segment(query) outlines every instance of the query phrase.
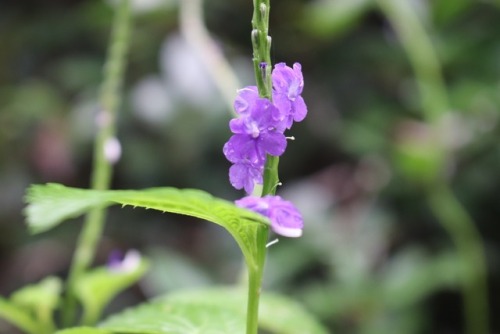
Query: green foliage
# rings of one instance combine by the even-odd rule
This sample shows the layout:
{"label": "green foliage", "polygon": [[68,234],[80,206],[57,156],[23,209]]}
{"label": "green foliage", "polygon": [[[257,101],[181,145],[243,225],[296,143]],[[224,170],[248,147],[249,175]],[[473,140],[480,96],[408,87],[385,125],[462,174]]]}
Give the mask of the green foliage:
{"label": "green foliage", "polygon": [[67,219],[77,217],[88,211],[90,208],[101,205],[107,200],[107,194],[96,191],[90,191],[82,189],[72,189],[56,184],[49,184],[46,186],[32,186],[28,191],[27,202],[30,203],[26,209],[28,227],[32,233],[39,233],[48,230]]}
{"label": "green foliage", "polygon": [[[388,330],[395,333],[422,333],[422,323],[415,306],[422,302],[442,287],[455,288],[460,285],[460,276],[464,263],[457,254],[446,252],[432,256],[427,255],[420,249],[408,249],[395,257],[375,275],[369,276],[364,276],[360,273],[354,274],[352,279],[339,280],[334,283],[325,284],[315,283],[302,288],[302,297],[314,313],[325,320],[333,316],[338,320],[347,319],[361,312],[365,315],[358,321],[359,333],[381,333]],[[342,328],[338,331],[349,332],[348,328]]]}
{"label": "green foliage", "polygon": [[53,313],[59,304],[61,289],[61,282],[59,278],[53,277],[48,277],[43,280],[35,284],[25,286],[13,293],[8,301],[0,297],[0,317],[10,322],[27,333],[40,334],[49,334],[53,333],[55,327],[53,321]]}
{"label": "green foliage", "polygon": [[384,295],[383,299],[385,304],[395,309],[412,306],[416,304],[443,286],[452,287],[458,287],[460,282],[464,264],[463,260],[455,253],[447,252],[435,255],[431,258],[416,249],[410,249],[397,256],[384,271],[383,287]]}
{"label": "green foliage", "polygon": [[418,184],[425,185],[432,184],[436,179],[441,177],[443,166],[446,159],[446,154],[435,139],[433,142],[432,134],[425,134],[426,138],[410,138],[412,137],[401,138],[401,141],[394,147],[394,159],[395,164],[408,179]]}
{"label": "green foliage", "polygon": [[[210,288],[212,289],[179,291],[150,303],[133,308],[112,317],[101,324],[102,328],[122,333],[169,334],[210,333],[243,333],[245,329],[245,315],[246,295],[244,290],[233,288]],[[296,303],[285,296],[264,293],[261,298],[261,305],[259,315],[259,327],[271,333],[301,334],[305,333],[316,334],[328,333],[325,329],[313,319],[311,315]]]}
{"label": "green foliage", "polygon": [[38,328],[43,333],[49,333],[54,330],[53,313],[59,303],[62,285],[60,279],[56,277],[48,277],[36,284],[26,286],[15,292],[11,297],[12,302],[35,316],[38,322]]}
{"label": "green foliage", "polygon": [[141,258],[139,263],[133,268],[125,268],[121,270],[115,270],[105,267],[96,268],[89,271],[82,275],[77,282],[74,291],[79,300],[81,301],[84,308],[84,312],[83,324],[92,324],[97,321],[104,307],[119,293],[138,281],[145,273],[149,265],[147,261]]}
{"label": "green foliage", "polygon": [[35,334],[39,333],[38,326],[36,322],[28,312],[24,309],[5,299],[0,296],[0,317],[6,320],[21,329],[27,333],[31,334]]}
{"label": "green foliage", "polygon": [[32,311],[38,314],[49,314],[57,307],[59,300],[59,296],[61,292],[61,282],[59,278],[55,277],[48,277],[36,284],[26,286],[15,292],[11,297],[12,302],[19,306]]}
{"label": "green foliage", "polygon": [[54,334],[116,334],[112,332],[107,330],[89,327],[78,327],[76,328],[72,328],[59,331],[58,331]]}
{"label": "green foliage", "polygon": [[233,203],[214,197],[203,191],[191,189],[182,190],[174,188],[154,188],[136,191],[132,190],[117,190],[101,191],[71,188],[56,184],[30,186],[26,199],[29,204],[26,209],[27,220],[29,227],[33,233],[45,231],[57,225],[66,219],[78,216],[94,207],[104,207],[114,204],[120,204],[126,206],[140,207],[191,216],[207,220],[217,224],[227,229],[235,239],[241,248],[247,262],[250,266],[255,266],[257,257],[257,231],[266,227],[270,224],[266,218],[251,211],[236,207]]}
{"label": "green foliage", "polygon": [[[456,269],[435,268],[450,245],[449,239],[432,219],[420,186],[441,169],[484,233],[490,256],[498,251],[498,226],[488,223],[498,216],[500,149],[498,124],[500,67],[498,61],[499,1],[443,0],[394,1],[415,5],[440,59],[450,102],[449,112],[461,118],[461,126],[454,127],[453,150],[445,157],[433,149],[437,141],[419,142],[417,137],[399,136],[398,125],[409,120],[421,120],[422,110],[412,68],[392,26],[374,0],[272,1],[273,61],[301,61],[306,81],[305,97],[311,108],[304,126],[294,129],[297,140],[284,157],[283,174],[297,179],[285,186],[304,200],[312,197],[309,188],[323,185],[325,206],[304,205],[315,212],[308,217],[304,238],[291,244],[281,239],[279,245],[270,249],[270,256],[281,255],[276,261],[267,261],[266,276],[269,282],[298,298],[340,332],[373,333],[385,322],[383,333],[461,332],[461,321],[450,325],[446,319],[461,317],[455,306],[446,301],[442,307],[424,308],[434,302],[433,293],[457,288]],[[2,2],[0,12],[6,29],[1,29],[0,76],[0,181],[3,191],[0,200],[2,265],[5,288],[19,286],[18,266],[9,266],[35,244],[17,238],[24,234],[17,214],[22,191],[32,180],[63,180],[86,185],[96,106],[96,95],[101,74],[103,51],[109,35],[111,11],[106,2],[84,2],[68,5],[64,1],[50,7],[35,1],[27,12],[21,2]],[[228,138],[226,116],[219,113],[215,102],[209,110],[182,100],[200,98],[191,87],[182,95],[172,72],[164,69],[167,62],[181,63],[167,56],[181,49],[172,44],[158,55],[158,45],[178,38],[176,10],[170,9],[167,16],[163,10],[136,13],[130,55],[132,73],[124,83],[123,109],[129,111],[120,115],[119,139],[125,149],[114,184],[117,188],[136,188],[160,184],[194,185],[232,195],[220,146]],[[227,43],[227,54],[243,82],[251,82],[240,62],[242,54],[248,55],[249,33],[247,20],[233,20],[250,13],[251,2],[214,0],[203,6],[210,33]],[[137,237],[134,216],[120,211],[109,215],[116,222],[108,237],[113,244],[149,248],[151,240]],[[152,79],[162,83],[170,105],[157,113],[153,121],[136,104],[136,92]],[[232,279],[226,256],[203,257],[205,245],[185,254],[199,272],[208,269],[213,279]],[[29,332],[38,330],[35,316],[4,298],[0,302],[0,315]],[[386,238],[377,241],[376,234],[358,229],[360,217],[374,210],[388,210],[390,230],[375,229]],[[333,238],[342,234],[329,230],[333,225],[348,226],[352,235],[363,235],[372,248],[346,247]],[[174,251],[180,244],[170,241],[174,231],[158,227],[153,220],[141,237],[152,235]],[[422,320],[419,330],[403,330],[398,325],[404,313]],[[72,225],[42,237],[47,244],[63,243],[60,233],[75,232]],[[418,261],[406,256],[409,247],[434,250]],[[212,251],[220,254],[228,249],[222,235],[214,235]],[[166,263],[155,279],[180,287],[163,278],[176,269]],[[362,258],[368,269],[355,271],[344,266],[347,261],[354,268]],[[36,248],[38,259],[50,259],[50,252]],[[389,187],[373,187],[373,180],[387,179]],[[29,282],[40,276],[32,270],[22,275]],[[180,278],[185,288],[198,283]],[[341,277],[350,270],[351,286]],[[364,162],[380,161],[379,170]],[[488,280],[494,285],[498,281],[493,272]],[[36,260],[49,271],[47,260]],[[372,227],[375,219],[371,213],[367,219]],[[53,215],[48,209],[40,218]],[[274,271],[277,284],[269,279]],[[346,211],[352,219],[345,223]],[[188,270],[187,277],[197,274]]]}
{"label": "green foliage", "polygon": [[303,22],[304,28],[316,35],[326,37],[336,36],[346,32],[350,28],[354,26],[358,21],[373,5],[374,0],[344,0],[330,1],[325,0],[312,3],[307,10],[305,18]]}
{"label": "green foliage", "polygon": [[202,304],[200,305],[194,302],[175,302],[171,303],[164,302],[160,303],[153,303],[139,306],[112,317],[101,326],[114,332],[125,333],[160,334],[183,334],[206,333],[245,333],[245,316],[230,308],[217,305],[209,306]]}

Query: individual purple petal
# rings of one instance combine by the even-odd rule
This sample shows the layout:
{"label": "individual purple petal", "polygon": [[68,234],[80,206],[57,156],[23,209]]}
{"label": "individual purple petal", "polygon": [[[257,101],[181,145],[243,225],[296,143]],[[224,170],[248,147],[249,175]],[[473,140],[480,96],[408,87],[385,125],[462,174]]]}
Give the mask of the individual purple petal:
{"label": "individual purple petal", "polygon": [[293,119],[295,122],[299,122],[303,120],[306,117],[307,113],[307,107],[305,103],[305,102],[301,96],[298,96],[295,100],[292,105],[292,111]]}
{"label": "individual purple petal", "polygon": [[296,62],[296,63],[293,64],[293,70],[295,75],[295,79],[298,81],[298,85],[297,90],[299,93],[297,94],[301,94],[303,90],[304,84],[304,83],[301,64]]}
{"label": "individual purple petal", "polygon": [[251,164],[256,166],[264,164],[264,158],[263,153],[259,151],[254,140],[249,140],[247,135],[236,134],[231,137],[227,143],[223,146],[223,152],[228,160],[233,163],[243,162]]}
{"label": "individual purple petal", "polygon": [[234,188],[239,189],[244,189],[248,193],[252,193],[255,183],[262,184],[262,169],[251,165],[246,163],[237,163],[230,167],[229,174],[230,183]]}
{"label": "individual purple petal", "polygon": [[286,129],[290,129],[293,123],[293,119],[292,106],[291,102],[285,95],[274,93],[273,96],[273,102],[279,111],[278,116],[280,120],[281,126]]}
{"label": "individual purple petal", "polygon": [[269,205],[266,200],[265,200],[261,197],[251,196],[247,196],[235,201],[235,204],[239,207],[245,208],[265,216],[267,216],[268,208],[269,210]]}
{"label": "individual purple petal", "polygon": [[299,237],[302,235],[303,221],[301,214],[299,212],[291,202],[284,200],[279,196],[268,195],[261,198],[252,196],[248,196],[236,201],[236,205],[251,210],[269,218],[272,230],[276,233],[288,237]]}
{"label": "individual purple petal", "polygon": [[303,223],[303,219],[300,213],[292,203],[283,199],[279,196],[265,196],[266,199],[269,205],[268,216],[272,224],[271,227],[275,233],[288,237],[299,237],[302,235]]}
{"label": "individual purple petal", "polygon": [[283,121],[284,115],[281,110],[279,110],[277,106],[266,99],[264,99],[266,102],[264,108],[258,109],[252,114],[252,118],[256,120],[261,124],[263,129],[265,128],[267,132],[277,132],[282,133],[285,131],[286,127]]}
{"label": "individual purple petal", "polygon": [[275,66],[272,72],[272,80],[273,88],[277,91],[281,93],[287,93],[289,89],[290,83],[295,77],[293,70],[284,63],[279,63],[275,65]]}
{"label": "individual purple petal", "polygon": [[248,114],[250,106],[254,103],[255,99],[259,98],[258,90],[256,86],[249,86],[239,90],[238,89],[238,94],[234,102],[234,108],[237,113],[243,115]]}
{"label": "individual purple petal", "polygon": [[259,143],[259,148],[268,154],[275,156],[281,156],[285,150],[287,145],[287,141],[285,136],[282,133],[270,132],[265,135],[266,136],[261,136]]}
{"label": "individual purple petal", "polygon": [[230,140],[224,144],[223,149],[223,153],[228,160],[233,163],[234,163],[240,160],[240,155],[236,149],[235,151],[235,147],[231,141],[231,137]]}
{"label": "individual purple petal", "polygon": [[245,120],[244,118],[234,118],[236,119],[231,119],[229,123],[229,127],[232,133],[237,134],[242,134],[246,133],[246,129]]}

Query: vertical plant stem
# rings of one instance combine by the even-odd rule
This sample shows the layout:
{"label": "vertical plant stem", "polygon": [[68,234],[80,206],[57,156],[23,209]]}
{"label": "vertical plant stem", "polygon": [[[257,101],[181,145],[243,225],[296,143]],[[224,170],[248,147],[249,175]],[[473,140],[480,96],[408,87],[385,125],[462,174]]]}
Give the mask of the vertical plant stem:
{"label": "vertical plant stem", "polygon": [[268,34],[269,30],[269,21],[270,5],[269,0],[253,0],[254,8],[252,20],[252,31],[251,35],[253,50],[253,61],[254,69],[259,95],[270,100],[272,99],[272,88],[271,73],[272,65],[270,57],[271,38]]}
{"label": "vertical plant stem", "polygon": [[[257,87],[260,97],[272,100],[272,87],[271,74],[272,66],[270,57],[271,39],[269,35],[269,22],[270,4],[269,0],[253,0],[254,10],[252,20],[252,28],[251,37],[253,49],[253,63]],[[248,286],[247,315],[247,319],[246,334],[258,334],[258,318],[262,279],[266,256],[266,245],[269,231],[268,227],[262,227],[257,230],[256,255],[257,262],[254,265],[247,263],[249,279]],[[263,188],[262,195],[273,194],[275,189],[272,183],[278,178],[278,165],[279,159],[268,155],[266,159]]]}
{"label": "vertical plant stem", "polygon": [[[121,0],[115,14],[110,45],[106,62],[104,68],[104,77],[100,97],[100,110],[97,116],[98,133],[95,141],[94,152],[93,170],[91,184],[92,189],[101,190],[109,189],[112,175],[112,164],[105,152],[106,146],[114,139],[116,131],[116,116],[121,97],[120,91],[123,79],[129,40],[129,33],[131,22],[130,15],[129,0]],[[73,291],[78,278],[87,270],[93,260],[98,242],[102,234],[106,213],[104,209],[97,208],[89,212],[85,219],[83,229],[79,237],[67,284],[67,296],[63,310],[63,321],[67,325],[74,321],[76,304]]]}
{"label": "vertical plant stem", "polygon": [[442,78],[440,64],[431,41],[410,1],[390,0],[378,0],[381,9],[395,30],[406,52],[414,71],[422,103],[422,111],[427,121],[432,124],[437,122],[443,114],[450,111],[448,104],[447,92]]}
{"label": "vertical plant stem", "polygon": [[[473,221],[446,183],[440,180],[441,175],[434,175],[434,182],[428,185],[428,200],[435,215],[454,243],[460,258],[467,268],[461,272],[461,281],[464,298],[464,311],[466,334],[485,334],[489,332],[489,320],[487,282],[487,266],[481,238]],[[440,65],[432,44],[410,1],[392,0],[378,0],[380,7],[396,31],[407,54],[414,70],[422,101],[424,116],[435,132],[439,131],[441,116],[450,110],[445,86],[442,79]],[[475,276],[471,277],[472,272]]]}
{"label": "vertical plant stem", "polygon": [[257,262],[253,265],[247,263],[248,271],[248,291],[247,314],[247,319],[246,334],[258,334],[258,324],[259,302],[261,293],[261,289],[265,260],[267,251],[266,246],[268,235],[268,228],[263,226],[257,230],[256,257]]}
{"label": "vertical plant stem", "polygon": [[[271,44],[271,38],[268,34],[269,30],[270,0],[253,0],[254,8],[252,23],[252,28],[253,63],[257,86],[260,97],[266,98],[272,101],[272,82],[271,77],[272,65],[270,56]],[[267,155],[264,171],[262,195],[274,194],[279,179],[278,174],[278,170],[279,158]]]}
{"label": "vertical plant stem", "polygon": [[435,185],[431,191],[428,199],[431,207],[434,213],[453,240],[457,248],[461,262],[461,282],[463,289],[465,325],[466,325],[466,333],[473,334],[489,334],[488,326],[487,283],[487,271],[484,251],[480,240],[480,236],[471,218],[446,184],[442,183]]}

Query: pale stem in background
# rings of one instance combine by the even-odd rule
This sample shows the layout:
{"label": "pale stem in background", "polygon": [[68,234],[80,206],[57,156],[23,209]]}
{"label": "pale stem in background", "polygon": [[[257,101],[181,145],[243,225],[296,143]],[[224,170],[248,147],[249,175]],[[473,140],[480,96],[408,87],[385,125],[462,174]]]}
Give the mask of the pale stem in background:
{"label": "pale stem in background", "polygon": [[204,24],[203,15],[202,0],[182,0],[180,3],[180,22],[181,32],[190,46],[194,49],[196,53],[204,64],[218,88],[225,102],[229,111],[234,115],[233,103],[239,84],[237,77],[215,41],[211,37]]}
{"label": "pale stem in background", "polygon": [[[460,258],[467,268],[461,271],[461,282],[464,298],[464,310],[466,333],[471,334],[489,334],[489,320],[487,282],[487,266],[481,237],[472,219],[446,183],[440,175],[436,175],[434,183],[428,186],[428,200],[431,208],[440,223],[450,236],[454,243]],[[410,1],[392,0],[378,0],[379,6],[394,28],[407,54],[414,71],[422,102],[422,110],[427,121],[434,130],[434,136],[439,131],[440,121],[444,114],[451,111],[448,100],[446,88],[443,81],[439,61],[431,41]]]}

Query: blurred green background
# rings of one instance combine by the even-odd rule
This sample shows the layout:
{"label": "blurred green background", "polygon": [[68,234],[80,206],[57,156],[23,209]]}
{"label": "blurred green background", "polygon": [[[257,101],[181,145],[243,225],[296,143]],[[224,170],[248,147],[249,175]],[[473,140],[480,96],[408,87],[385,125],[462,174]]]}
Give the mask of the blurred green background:
{"label": "blurred green background", "polygon": [[[280,161],[281,195],[295,202],[305,216],[305,235],[299,240],[282,239],[270,248],[264,288],[286,293],[302,303],[336,333],[459,333],[463,330],[462,295],[458,283],[462,265],[454,244],[429,205],[429,175],[437,174],[449,184],[472,218],[483,239],[488,265],[488,290],[492,332],[499,332],[500,278],[498,269],[500,197],[500,5],[499,1],[445,0],[401,0],[421,22],[439,59],[449,107],[431,125],[419,92],[412,61],[380,0],[273,0],[271,14],[272,57],[274,62],[301,62],[305,80],[304,96],[310,112],[304,123],[296,124],[289,134],[296,137]],[[0,294],[6,295],[49,274],[66,275],[81,221],[65,224],[48,233],[31,237],[27,232],[22,217],[24,189],[31,183],[59,182],[71,186],[88,187],[99,92],[113,14],[112,2],[91,0],[0,1]],[[160,0],[133,0],[134,23],[118,131],[123,155],[115,167],[113,189],[161,186],[200,188],[232,201],[243,195],[230,186],[227,176],[229,165],[221,151],[230,134],[227,125],[231,115],[216,82],[225,78],[210,63],[210,52],[192,41],[189,24],[180,29],[179,8],[188,1]],[[108,311],[116,310],[173,289],[236,282],[243,264],[235,242],[221,228],[187,218],[129,209],[111,209],[96,263],[104,263],[112,250],[137,248],[153,259],[154,267],[142,283],[119,298]],[[251,0],[205,0],[204,20],[218,50],[224,54],[241,87],[253,83],[250,36],[252,8]],[[3,323],[0,332],[12,332]],[[443,146],[445,154],[431,149]]]}

